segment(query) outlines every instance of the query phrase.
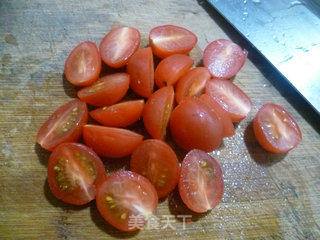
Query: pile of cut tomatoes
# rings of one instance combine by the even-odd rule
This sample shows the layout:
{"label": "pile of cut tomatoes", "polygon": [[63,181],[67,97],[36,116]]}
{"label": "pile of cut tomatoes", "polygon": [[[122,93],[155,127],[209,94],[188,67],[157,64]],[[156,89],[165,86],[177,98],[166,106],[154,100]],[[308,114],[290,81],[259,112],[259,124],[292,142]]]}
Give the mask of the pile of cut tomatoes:
{"label": "pile of cut tomatoes", "polygon": [[[129,226],[130,217],[139,215],[144,217],[144,222],[152,215],[158,205],[158,198],[164,198],[178,185],[180,195],[186,206],[195,212],[203,213],[217,206],[222,199],[224,186],[221,168],[216,160],[207,153],[219,148],[224,137],[232,137],[235,132],[233,123],[238,122],[245,118],[251,109],[252,103],[249,97],[229,79],[238,73],[246,61],[247,52],[230,40],[220,39],[213,41],[205,48],[203,56],[204,67],[193,67],[195,61],[187,55],[197,43],[197,35],[184,28],[171,25],[154,27],[149,34],[149,47],[139,49],[141,37],[137,29],[130,27],[121,27],[112,29],[103,38],[98,49],[93,42],[82,42],[71,51],[65,63],[65,74],[68,81],[77,86],[84,86],[78,93],[79,99],[73,100],[59,107],[40,128],[36,140],[44,148],[52,152],[48,164],[48,180],[52,193],[58,198],[65,202],[77,205],[83,205],[95,199],[98,208],[103,217],[116,228],[125,231],[138,230]],[[254,120],[254,131],[258,141],[266,150],[278,153],[286,152],[298,145],[302,138],[298,125],[285,109],[273,103],[267,103],[258,112]],[[99,157],[120,158],[131,154],[130,171],[119,171],[107,176],[103,162]],[[188,152],[181,164],[172,148],[165,141],[168,127],[176,144]],[[143,135],[124,128],[138,121],[142,117],[145,128],[152,138],[143,141]],[[100,76],[102,62],[113,68],[126,67],[126,72]],[[140,99],[119,102],[126,94],[130,87]],[[162,59],[154,70],[154,55]],[[89,114],[99,124],[87,124]],[[87,104],[99,107],[88,113]],[[77,142],[82,135],[85,145]]]}

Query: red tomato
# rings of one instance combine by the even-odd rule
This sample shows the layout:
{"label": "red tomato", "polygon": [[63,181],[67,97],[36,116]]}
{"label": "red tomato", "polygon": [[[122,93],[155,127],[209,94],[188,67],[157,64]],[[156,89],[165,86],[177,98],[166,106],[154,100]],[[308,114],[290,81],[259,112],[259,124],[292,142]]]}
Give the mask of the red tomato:
{"label": "red tomato", "polygon": [[150,31],[149,38],[149,43],[152,48],[153,53],[159,57],[164,58],[174,54],[187,54],[193,49],[197,42],[197,38],[195,34],[188,30],[184,28],[178,26],[170,25],[159,26],[154,28]]}
{"label": "red tomato", "polygon": [[232,77],[237,74],[244,64],[246,60],[247,56],[247,51],[241,49],[241,47],[227,39],[219,39],[212,42],[206,47],[204,51],[203,58],[204,66],[207,67],[211,74],[216,78],[223,79],[227,79]]}
{"label": "red tomato", "polygon": [[273,103],[267,103],[260,108],[254,120],[254,132],[257,139],[260,145],[267,150],[271,152],[278,153],[283,153],[287,152],[295,147],[300,143],[302,139],[302,135],[299,127],[295,120],[291,116],[284,108],[280,106]]}
{"label": "red tomato", "polygon": [[67,59],[65,63],[65,74],[68,81],[73,84],[79,86],[86,86],[91,85],[94,81],[98,79],[101,69],[101,60],[99,52],[97,46],[93,42],[87,41],[88,42],[83,42],[79,44],[72,50]]}
{"label": "red tomato", "polygon": [[130,166],[130,170],[138,173],[144,176],[149,179],[151,183],[155,186],[159,198],[162,198],[166,196],[174,189],[177,184],[179,179],[180,169],[179,162],[175,153],[168,144],[160,140],[154,139],[148,139],[141,143],[131,156]]}
{"label": "red tomato", "polygon": [[181,103],[183,99],[189,98],[192,97],[199,97],[204,91],[206,83],[211,77],[210,73],[209,72],[206,68],[202,67],[197,67],[188,71],[184,76],[180,78],[176,85],[176,93],[175,97],[177,102]]}
{"label": "red tomato", "polygon": [[113,104],[117,102],[123,98],[129,88],[130,78],[128,74],[124,73],[118,73],[105,76],[100,79],[92,85],[84,88],[78,91],[78,96],[81,100],[86,102],[89,104],[96,106],[104,106]]}
{"label": "red tomato", "polygon": [[223,137],[230,137],[234,135],[235,133],[234,125],[233,124],[230,117],[229,116],[215,100],[208,95],[207,94],[203,94],[200,98],[204,103],[208,105],[209,109],[215,113],[213,114],[216,114],[220,120],[222,124],[223,130]]}
{"label": "red tomato", "polygon": [[94,110],[90,112],[90,116],[98,122],[106,126],[117,127],[125,127],[130,125],[138,121],[142,114],[143,109],[145,104],[144,105],[144,100],[135,100],[133,101],[129,101],[123,102],[107,107],[99,108]]}
{"label": "red tomato", "polygon": [[78,100],[73,100],[57,108],[54,113],[49,117],[39,130],[37,135],[36,140],[42,147],[48,150],[52,150],[59,144],[66,142],[71,142],[76,141],[80,138],[82,131],[82,127],[87,123],[88,115],[87,107],[85,103]]}
{"label": "red tomato", "polygon": [[223,194],[224,184],[223,182],[222,171],[219,164],[215,159],[205,152],[196,149],[189,152],[184,159],[181,166],[181,175],[179,183],[179,192],[182,199],[185,204],[194,212],[203,213],[216,207],[220,202],[222,198]]}
{"label": "red tomato", "polygon": [[94,150],[98,154],[102,156],[114,158],[120,158],[128,155],[132,153],[143,140],[143,136],[129,130],[119,128],[115,128],[88,124],[83,127],[83,138],[86,144]]}
{"label": "red tomato", "polygon": [[158,201],[157,193],[153,185],[144,177],[136,173],[128,171],[119,171],[109,176],[106,180],[98,189],[96,199],[97,206],[99,211],[106,221],[118,229],[124,231],[134,231],[142,227],[146,223],[146,219],[151,216],[157,207]]}
{"label": "red tomato", "polygon": [[205,92],[217,102],[227,113],[230,117],[233,122],[238,122],[245,118],[250,111],[252,106],[252,103],[249,97],[238,87],[229,80],[221,80],[215,79],[217,80],[213,80],[207,81],[206,88]]}
{"label": "red tomato", "polygon": [[143,97],[148,98],[152,94],[154,86],[154,65],[152,51],[150,47],[148,48],[143,48],[138,50],[129,60],[127,67],[127,72],[130,76],[131,80],[130,85],[133,91],[137,94]]}
{"label": "red tomato", "polygon": [[114,68],[118,68],[123,66],[127,63],[129,59],[139,47],[141,38],[140,33],[137,29],[130,27],[119,27],[113,29],[107,34],[104,37],[101,42],[99,47],[100,49],[101,56],[104,62],[108,65]]}
{"label": "red tomato", "polygon": [[65,202],[77,205],[82,205],[87,203],[94,199],[96,194],[96,187],[104,181],[106,177],[105,169],[101,160],[91,149],[84,145],[79,143],[64,143],[56,147],[50,156],[47,169],[49,186],[53,194],[59,199]]}
{"label": "red tomato", "polygon": [[195,99],[187,99],[178,105],[173,111],[171,116],[170,123],[171,133],[177,144],[186,150],[199,149],[209,152],[219,147],[221,143],[222,139],[223,129],[222,124],[218,116],[212,113],[206,104],[205,104],[199,99],[193,98]]}
{"label": "red tomato", "polygon": [[148,132],[153,138],[160,139],[164,139],[166,135],[166,131],[169,119],[172,111],[174,99],[174,91],[172,86],[168,86],[160,89],[153,93],[149,98],[144,108],[143,113],[143,120],[145,127]]}
{"label": "red tomato", "polygon": [[155,81],[156,85],[160,88],[169,85],[175,85],[179,78],[185,74],[190,68],[193,65],[194,61],[193,59],[186,55],[180,54],[176,54],[168,57],[162,60],[158,65],[155,71]]}

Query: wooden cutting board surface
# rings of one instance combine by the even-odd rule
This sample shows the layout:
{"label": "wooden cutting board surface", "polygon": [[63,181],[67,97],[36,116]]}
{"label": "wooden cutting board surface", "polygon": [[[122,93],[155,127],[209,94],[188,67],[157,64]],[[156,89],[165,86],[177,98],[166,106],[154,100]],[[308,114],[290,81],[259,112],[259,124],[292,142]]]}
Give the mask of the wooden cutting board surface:
{"label": "wooden cutting board surface", "polygon": [[[229,37],[219,24],[205,10],[201,1],[140,0],[136,1],[76,1],[28,0],[24,1],[6,0],[0,2],[0,159],[0,239],[105,239],[118,238],[153,239],[320,239],[320,135],[289,103],[290,95],[284,98],[285,93],[292,90],[279,92],[270,82],[276,82],[278,79],[266,78],[249,59],[233,81],[252,98],[253,108],[248,117],[236,126],[236,135],[224,140],[223,145],[213,153],[223,169],[225,184],[225,192],[221,203],[217,208],[206,214],[195,214],[188,210],[182,203],[176,190],[165,200],[161,200],[155,214],[159,219],[161,227],[165,227],[164,221],[167,214],[172,222],[172,228],[145,230],[132,233],[123,233],[115,229],[105,222],[99,214],[94,202],[82,207],[71,206],[58,200],[51,194],[46,181],[46,168],[49,152],[43,150],[34,142],[37,130],[50,114],[60,105],[75,97],[77,89],[63,79],[63,65],[69,51],[79,42],[89,40],[97,43],[112,27],[126,25],[139,28],[143,37],[142,46],[147,46],[148,31],[155,26],[165,24],[174,24],[186,27],[198,36],[198,44],[191,54],[199,64],[203,48],[212,40]],[[251,123],[259,107],[263,104],[270,101],[280,104],[288,110],[300,125],[304,140],[296,149],[285,155],[270,154],[263,150],[257,143],[253,135]],[[104,159],[107,171],[111,172],[128,166],[128,158],[118,160],[112,159]],[[183,222],[178,218],[182,214],[189,214],[193,217],[183,229]],[[180,159],[184,157],[184,152],[178,151]]]}

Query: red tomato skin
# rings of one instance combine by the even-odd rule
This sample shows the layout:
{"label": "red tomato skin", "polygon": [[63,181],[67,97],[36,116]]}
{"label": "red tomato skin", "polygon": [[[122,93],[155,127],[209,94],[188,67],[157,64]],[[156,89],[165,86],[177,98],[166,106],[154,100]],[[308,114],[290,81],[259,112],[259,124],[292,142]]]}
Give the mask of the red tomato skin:
{"label": "red tomato skin", "polygon": [[[109,75],[103,77],[92,85],[84,88],[78,91],[78,97],[83,101],[91,105],[96,106],[106,106],[111,105],[121,100],[125,95],[129,88],[130,78],[128,74],[124,73],[117,73]],[[101,86],[100,84],[105,85],[102,88],[94,91],[92,89],[96,88],[96,86]]]}
{"label": "red tomato skin", "polygon": [[208,104],[208,107],[217,115],[221,122],[223,127],[223,137],[230,137],[234,135],[235,133],[234,125],[233,124],[231,119],[228,115],[225,110],[223,110],[221,106],[212,98],[208,95],[207,94],[203,94],[200,98],[205,104]]}
{"label": "red tomato skin", "polygon": [[[181,171],[180,180],[178,186],[180,195],[183,201],[189,209],[193,211],[198,213],[202,213],[206,212],[211,209],[215,208],[220,202],[222,198],[224,190],[224,185],[221,168],[219,164],[215,159],[205,152],[197,149],[194,149],[187,154],[183,161],[181,165]],[[191,171],[187,168],[194,168],[193,159],[202,160],[204,159],[210,161],[214,168],[214,174],[216,178],[215,188],[210,188],[210,190],[216,190],[214,199],[207,199],[207,201],[210,201],[210,206],[209,210],[206,206],[201,206],[196,202],[192,202],[191,198],[193,194],[188,192],[190,191],[190,183],[192,179],[186,180],[184,179],[188,178],[188,171]]]}
{"label": "red tomato skin", "polygon": [[[159,57],[160,58],[165,58],[171,55],[176,54],[186,54],[190,52],[194,47],[196,44],[198,40],[196,35],[190,31],[184,28],[178,26],[172,25],[164,25],[162,26],[158,26],[154,28],[150,31],[149,38],[149,45],[151,46],[153,53]],[[158,44],[156,43],[155,39],[160,35],[166,36],[175,31],[183,32],[183,34],[188,36],[188,43],[186,44],[184,43],[185,46],[181,47],[182,46],[178,47],[177,46],[172,49],[168,49],[168,47],[162,47]]]}
{"label": "red tomato skin", "polygon": [[171,114],[170,123],[171,134],[172,136],[179,146],[188,151],[195,149],[199,149],[208,152],[210,152],[218,148],[221,144],[222,139],[223,129],[222,125],[218,117],[213,114],[207,106],[199,99],[194,98],[192,99],[186,99],[175,108]]}
{"label": "red tomato skin", "polygon": [[154,65],[152,51],[150,47],[148,48],[144,48],[137,50],[129,60],[127,67],[127,72],[130,76],[130,86],[133,91],[137,94],[147,99],[153,93],[154,83]]}
{"label": "red tomato skin", "polygon": [[[59,199],[67,203],[75,205],[83,205],[89,202],[95,198],[96,189],[99,185],[103,183],[106,178],[105,168],[101,160],[97,154],[92,150],[86,146],[82,144],[78,143],[63,143],[56,147],[51,154],[48,163],[47,173],[49,186],[54,196]],[[93,160],[94,167],[96,172],[96,178],[94,182],[88,191],[91,195],[89,199],[82,199],[78,196],[70,194],[67,194],[60,189],[59,185],[56,180],[56,173],[54,168],[57,163],[57,159],[61,154],[64,149],[68,149],[68,151],[76,150],[86,152]]]}
{"label": "red tomato skin", "polygon": [[168,123],[172,110],[174,99],[174,91],[172,86],[168,86],[159,89],[150,96],[144,108],[142,116],[143,116],[143,121],[146,129],[151,136],[156,139],[164,139],[166,135],[166,131]]}
{"label": "red tomato skin", "polygon": [[[298,125],[292,116],[282,107],[274,103],[267,103],[262,106],[257,113],[253,122],[253,127],[255,136],[259,144],[266,150],[273,153],[285,153],[296,147],[302,140],[302,134],[300,129]],[[295,126],[295,130],[297,133],[298,139],[295,143],[291,148],[281,148],[278,146],[276,146],[270,142],[267,138],[265,132],[264,134],[263,128],[260,123],[259,116],[262,112],[263,111],[269,107],[276,108],[286,113],[289,120]]]}
{"label": "red tomato skin", "polygon": [[182,102],[184,99],[192,97],[199,97],[204,91],[206,83],[211,77],[211,76],[207,68],[201,67],[197,67],[190,70],[183,76],[177,82],[175,90],[176,90],[175,98],[178,104]]}
{"label": "red tomato skin", "polygon": [[155,75],[154,76],[156,85],[160,88],[165,86],[174,85],[178,80],[178,79],[186,73],[194,63],[193,59],[186,55],[180,54],[174,54],[162,60],[158,65],[155,71]]}
{"label": "red tomato skin", "polygon": [[[120,28],[115,28],[111,29],[111,31],[105,35],[101,42],[99,47],[102,59],[107,65],[114,68],[118,68],[122,67],[126,65],[130,58],[138,49],[140,45],[141,40],[141,36],[139,31],[135,28],[131,27],[118,27]],[[131,31],[131,35],[130,42],[132,46],[129,50],[129,53],[126,54],[119,59],[115,60],[114,61],[108,52],[109,48],[107,47],[111,47],[108,42],[108,41],[112,40],[118,31],[125,28],[129,30],[127,31]]]}
{"label": "red tomato skin", "polygon": [[114,173],[107,177],[104,183],[100,185],[97,192],[96,199],[97,207],[102,217],[114,227],[122,231],[135,231],[139,228],[134,228],[130,229],[129,226],[124,226],[116,220],[112,218],[111,213],[107,211],[103,203],[106,193],[109,188],[108,185],[114,182],[118,182],[122,183],[124,181],[133,181],[137,183],[137,185],[143,186],[149,191],[146,193],[150,194],[153,199],[151,205],[153,213],[156,209],[158,204],[158,198],[156,190],[149,180],[142,176],[136,173],[129,171],[119,171]]}
{"label": "red tomato skin", "polygon": [[[213,79],[214,80],[207,81],[206,86],[205,93],[207,94],[217,102],[226,112],[229,116],[233,122],[239,122],[245,118],[250,111],[252,106],[252,103],[250,97],[238,87],[230,81],[229,80]],[[241,104],[240,108],[239,105],[236,113],[234,107],[234,106],[229,103],[222,97],[218,95],[219,91],[218,87],[228,89],[229,92],[233,92],[230,94],[236,95],[238,99],[239,104],[241,99]],[[241,109],[242,111],[241,107],[242,107],[246,108],[240,113],[239,112]]]}
{"label": "red tomato skin", "polygon": [[[77,99],[75,99],[63,105],[56,109],[54,113],[50,116],[49,117],[41,127],[38,132],[36,138],[37,143],[41,145],[41,147],[49,151],[51,151],[58,145],[62,143],[68,142],[72,142],[76,141],[81,137],[82,131],[82,127],[87,123],[88,117],[88,112],[86,104]],[[78,106],[83,112],[80,118],[77,122],[71,133],[67,132],[64,135],[60,140],[55,142],[54,144],[45,142],[45,141],[43,137],[44,132],[48,132],[50,131],[49,126],[50,126],[50,122],[54,120],[59,113],[62,112],[66,111],[71,105],[78,105]]]}
{"label": "red tomato skin", "polygon": [[[240,70],[243,66],[246,60],[248,52],[246,50],[242,50],[241,47],[227,39],[219,39],[212,42],[206,47],[204,51],[203,58],[204,66],[207,67],[212,76],[217,79],[228,79],[236,75]],[[228,57],[227,62],[223,64],[220,62],[226,61],[225,57]],[[232,54],[232,56],[224,56],[226,54]],[[222,60],[218,59],[222,55]],[[217,59],[220,61],[215,62]]]}
{"label": "red tomato skin", "polygon": [[85,143],[90,147],[99,155],[106,157],[116,158],[120,158],[128,155],[132,153],[143,140],[143,136],[132,131],[125,129],[109,127],[88,124],[83,127],[83,138]]}
{"label": "red tomato skin", "polygon": [[145,104],[143,100],[137,100],[133,101],[121,102],[120,103],[106,107],[96,109],[90,112],[90,116],[98,122],[105,126],[116,127],[126,127],[138,121],[142,114],[143,109]]}
{"label": "red tomato skin", "polygon": [[[151,166],[158,164],[163,166],[165,160],[169,166],[168,168],[172,172],[170,181],[165,183],[165,187],[157,186],[156,183],[157,179],[153,181],[152,176],[148,177],[149,174],[153,174],[154,169],[147,169],[147,176],[144,175],[155,187],[159,198],[165,197],[171,193],[176,186],[179,180],[180,174],[180,168],[178,159],[175,153],[169,145],[163,141],[156,139],[150,139],[143,141],[133,153],[131,156],[130,165],[130,170],[137,173],[142,175],[145,170],[144,166],[149,166],[151,163]],[[156,174],[160,175],[159,169]],[[155,156],[151,155],[155,153]]]}
{"label": "red tomato skin", "polygon": [[[71,51],[65,63],[65,65],[64,70],[66,78],[71,84],[78,86],[88,86],[92,84],[93,82],[97,80],[101,71],[101,59],[100,54],[97,47],[95,43],[88,41],[79,44]],[[96,60],[94,65],[94,69],[95,69],[91,75],[92,76],[86,77],[83,81],[84,76],[83,75],[80,79],[80,76],[75,76],[71,73],[73,57],[79,49],[84,47],[91,48],[92,53],[91,53]]]}

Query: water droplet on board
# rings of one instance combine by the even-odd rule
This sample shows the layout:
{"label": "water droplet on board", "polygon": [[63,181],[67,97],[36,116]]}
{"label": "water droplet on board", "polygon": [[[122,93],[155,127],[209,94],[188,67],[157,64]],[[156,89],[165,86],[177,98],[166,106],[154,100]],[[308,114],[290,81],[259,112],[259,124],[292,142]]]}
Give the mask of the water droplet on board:
{"label": "water droplet on board", "polygon": [[258,4],[256,3],[261,3],[261,1],[259,0],[252,0],[252,2]]}

